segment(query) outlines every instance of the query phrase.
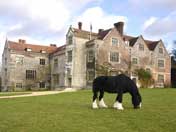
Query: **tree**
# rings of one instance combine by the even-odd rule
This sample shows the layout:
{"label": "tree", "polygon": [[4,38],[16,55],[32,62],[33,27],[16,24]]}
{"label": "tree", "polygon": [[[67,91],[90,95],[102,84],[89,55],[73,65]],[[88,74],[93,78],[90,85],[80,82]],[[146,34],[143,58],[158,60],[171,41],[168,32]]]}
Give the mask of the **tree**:
{"label": "tree", "polygon": [[109,62],[105,62],[102,64],[96,64],[96,71],[98,76],[101,75],[107,76],[110,75],[110,72],[112,68],[112,66]]}
{"label": "tree", "polygon": [[151,72],[146,70],[142,68],[141,69],[137,69],[136,72],[137,72],[139,81],[141,85],[141,87],[150,87],[154,82],[154,80],[153,80]]}

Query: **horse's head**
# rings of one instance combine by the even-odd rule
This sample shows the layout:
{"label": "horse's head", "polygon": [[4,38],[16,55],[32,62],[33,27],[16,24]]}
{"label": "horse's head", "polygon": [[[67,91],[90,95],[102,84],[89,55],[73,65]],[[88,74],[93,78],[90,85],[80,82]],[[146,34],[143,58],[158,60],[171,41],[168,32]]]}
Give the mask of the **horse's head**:
{"label": "horse's head", "polygon": [[137,95],[134,97],[132,97],[132,102],[134,106],[134,110],[135,109],[141,108],[142,103],[142,99],[139,93],[138,95]]}

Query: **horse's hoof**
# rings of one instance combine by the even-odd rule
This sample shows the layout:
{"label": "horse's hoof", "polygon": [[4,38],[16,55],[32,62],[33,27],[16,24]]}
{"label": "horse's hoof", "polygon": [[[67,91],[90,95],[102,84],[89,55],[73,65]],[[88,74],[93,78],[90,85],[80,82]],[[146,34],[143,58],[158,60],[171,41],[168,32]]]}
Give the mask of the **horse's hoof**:
{"label": "horse's hoof", "polygon": [[93,103],[92,104],[92,108],[94,109],[98,109],[98,106],[96,102],[95,102]]}
{"label": "horse's hoof", "polygon": [[103,106],[99,105],[100,108],[107,108],[109,107],[105,105]]}
{"label": "horse's hoof", "polygon": [[99,106],[101,108],[107,108],[107,105],[105,104],[103,98],[101,101],[100,99]]}
{"label": "horse's hoof", "polygon": [[117,110],[124,110],[124,108],[117,108]]}

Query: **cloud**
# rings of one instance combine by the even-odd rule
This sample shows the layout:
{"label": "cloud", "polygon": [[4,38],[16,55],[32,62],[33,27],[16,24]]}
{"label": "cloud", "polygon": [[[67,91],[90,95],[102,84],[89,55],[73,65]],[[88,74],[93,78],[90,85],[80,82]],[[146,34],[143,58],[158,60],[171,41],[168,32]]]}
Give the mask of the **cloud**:
{"label": "cloud", "polygon": [[103,11],[103,9],[97,6],[98,7],[93,7],[86,10],[78,17],[74,20],[73,25],[75,27],[77,27],[77,23],[74,23],[80,21],[83,23],[83,28],[84,30],[88,30],[89,32],[90,28],[90,24],[92,24],[93,28],[93,31],[96,32],[99,30],[97,29],[107,29],[113,27],[113,23],[115,23],[119,21],[123,21],[123,22],[127,23],[128,20],[127,17],[123,16],[120,16],[112,14],[107,14],[107,13]]}
{"label": "cloud", "polygon": [[145,22],[142,26],[142,29],[145,30],[151,25],[156,22],[158,18],[156,17],[151,17],[146,21]]}
{"label": "cloud", "polygon": [[176,8],[176,1],[174,0],[151,0],[153,1],[149,0],[129,0],[128,2],[136,8],[136,7],[140,8],[144,8],[144,6],[146,10],[146,8],[156,10],[156,9],[160,9],[175,10]]}
{"label": "cloud", "polygon": [[176,32],[175,24],[176,22],[176,11],[175,11],[171,13],[167,16],[163,18],[157,18],[159,19],[152,17],[144,23],[144,27],[145,27],[144,33],[152,36],[153,34],[154,36],[161,35],[166,35],[170,33]]}

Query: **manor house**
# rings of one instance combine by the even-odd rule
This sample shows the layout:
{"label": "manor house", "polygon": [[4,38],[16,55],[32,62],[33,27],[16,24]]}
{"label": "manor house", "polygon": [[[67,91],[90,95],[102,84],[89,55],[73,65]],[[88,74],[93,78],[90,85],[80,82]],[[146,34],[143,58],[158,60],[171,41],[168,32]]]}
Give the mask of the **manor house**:
{"label": "manor house", "polygon": [[138,83],[138,77],[135,71],[138,69],[142,68],[151,72],[154,82],[153,87],[163,87],[166,85],[170,85],[171,72],[171,60],[162,40],[156,41],[151,41],[144,39],[142,35],[135,37],[124,34],[124,22],[116,22],[110,29],[99,29],[97,33],[90,31],[83,30],[83,25],[80,21],[77,28],[70,26],[66,35],[66,44],[57,48],[55,44],[48,46],[29,44],[24,40],[21,39],[17,42],[6,40],[2,57],[2,90],[4,91],[39,88],[44,89],[44,88],[55,89],[68,87],[79,88],[87,88],[91,86],[93,80],[96,76],[105,74],[108,68],[108,75],[116,75],[120,73],[124,73],[130,76],[134,80]]}

